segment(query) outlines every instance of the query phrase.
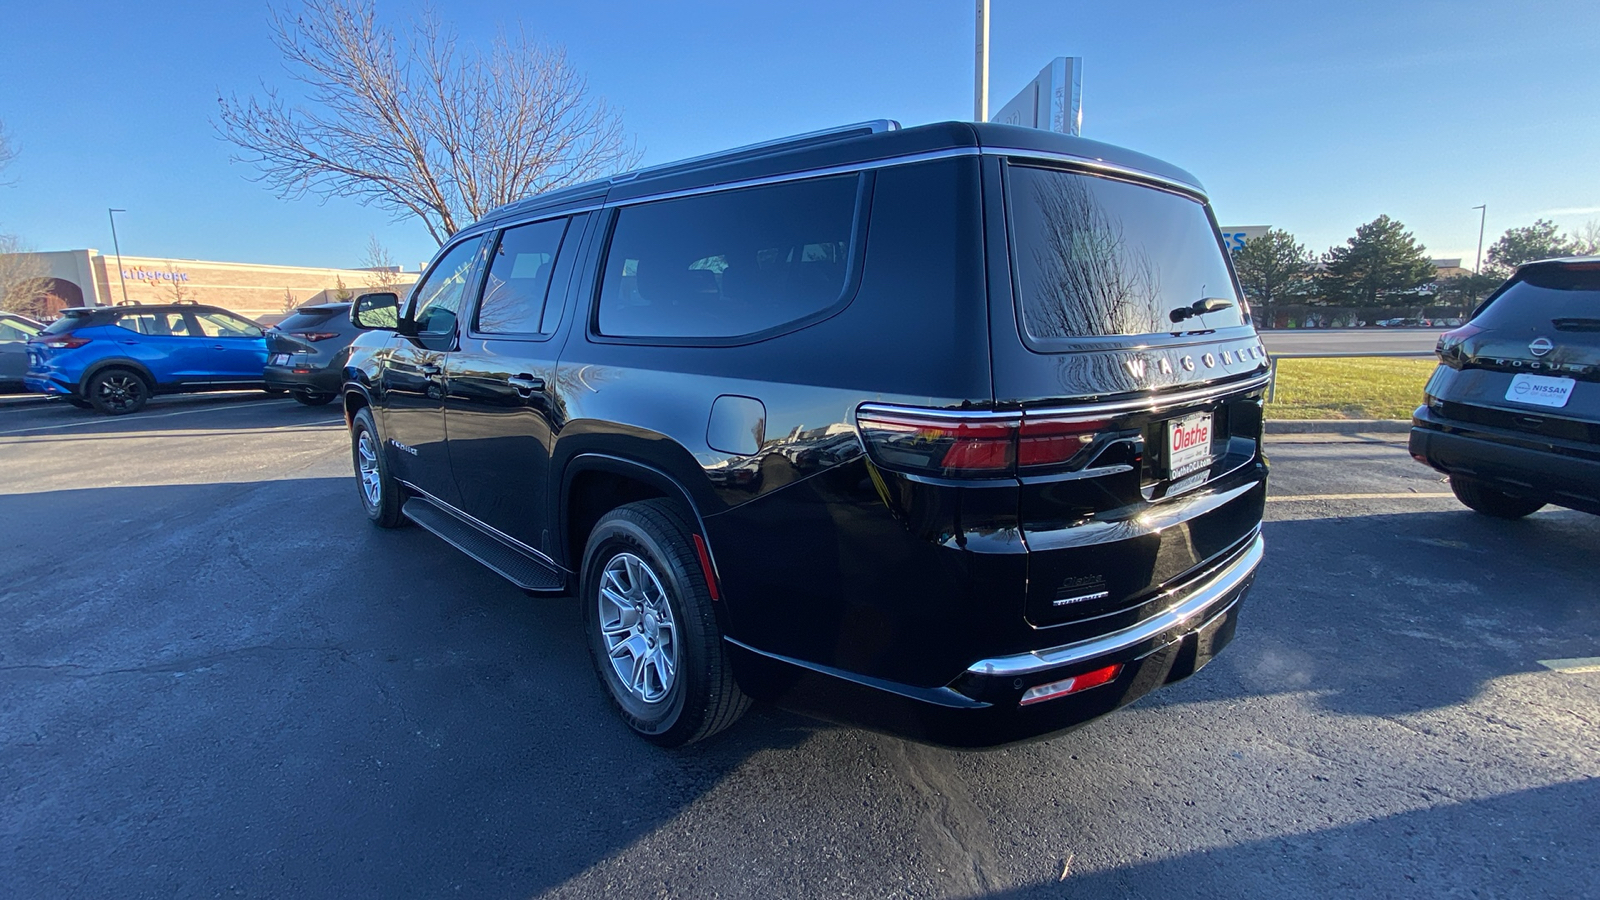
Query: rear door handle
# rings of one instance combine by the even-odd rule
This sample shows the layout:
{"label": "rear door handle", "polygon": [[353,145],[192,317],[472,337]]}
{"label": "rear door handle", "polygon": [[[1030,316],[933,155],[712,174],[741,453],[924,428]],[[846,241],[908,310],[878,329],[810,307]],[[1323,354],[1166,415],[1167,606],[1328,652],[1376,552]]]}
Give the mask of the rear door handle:
{"label": "rear door handle", "polygon": [[525,373],[507,377],[507,383],[514,388],[524,397],[528,396],[536,392],[543,391],[545,384],[543,379]]}

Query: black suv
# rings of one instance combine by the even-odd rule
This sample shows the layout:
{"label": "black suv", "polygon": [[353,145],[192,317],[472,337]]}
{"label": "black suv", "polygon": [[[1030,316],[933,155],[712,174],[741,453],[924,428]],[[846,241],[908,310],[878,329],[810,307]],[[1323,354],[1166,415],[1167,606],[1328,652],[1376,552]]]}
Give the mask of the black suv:
{"label": "black suv", "polygon": [[996,745],[1075,726],[1199,669],[1228,641],[1260,557],[1266,473],[1260,442],[1267,365],[1199,182],[1180,169],[1115,147],[1026,128],[954,122],[907,129],[879,121],[613,177],[506,206],[450,239],[409,296],[363,294],[351,309],[357,324],[394,326],[357,338],[343,396],[365,510],[382,527],[415,521],[530,592],[578,592],[598,673],[624,718],[640,735],[665,746],[697,740],[732,723],[751,697],[948,746]]}
{"label": "black suv", "polygon": [[1545,260],[1521,266],[1510,279],[1478,307],[1465,325],[1441,336],[1437,349],[1441,362],[1425,389],[1424,405],[1415,412],[1409,447],[1413,457],[1450,476],[1452,491],[1468,508],[1500,518],[1521,518],[1549,503],[1600,515],[1600,313],[1600,257]]}

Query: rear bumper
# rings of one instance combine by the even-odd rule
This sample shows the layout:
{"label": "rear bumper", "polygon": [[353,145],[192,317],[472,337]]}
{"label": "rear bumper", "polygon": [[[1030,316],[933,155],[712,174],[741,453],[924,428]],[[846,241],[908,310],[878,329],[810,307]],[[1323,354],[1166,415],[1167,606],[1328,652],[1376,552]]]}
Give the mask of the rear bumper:
{"label": "rear bumper", "polygon": [[1542,499],[1555,504],[1600,514],[1600,448],[1549,439],[1536,435],[1468,425],[1439,417],[1424,407],[1416,411],[1409,442],[1410,455],[1443,473],[1480,479],[1508,493]]}
{"label": "rear bumper", "polygon": [[77,385],[54,378],[37,376],[29,373],[23,380],[23,384],[26,390],[33,393],[61,395],[70,395],[76,393]]}
{"label": "rear bumper", "polygon": [[[971,748],[995,746],[1039,737],[1075,727],[1120,708],[1163,685],[1190,676],[1218,654],[1233,637],[1241,604],[1263,555],[1263,539],[1257,534],[1243,549],[1175,591],[1184,596],[1168,611],[1121,630],[1080,641],[1022,654],[978,660],[948,686],[930,689],[863,677],[762,652],[729,640],[741,684],[754,695],[820,717],[940,745]],[[1115,664],[1123,666],[1117,677],[1106,684],[1023,707],[1022,696],[1029,689]]]}
{"label": "rear bumper", "polygon": [[292,391],[308,391],[317,393],[338,394],[342,388],[343,380],[343,367],[337,368],[331,367],[315,368],[269,365],[264,368],[264,380],[268,388]]}

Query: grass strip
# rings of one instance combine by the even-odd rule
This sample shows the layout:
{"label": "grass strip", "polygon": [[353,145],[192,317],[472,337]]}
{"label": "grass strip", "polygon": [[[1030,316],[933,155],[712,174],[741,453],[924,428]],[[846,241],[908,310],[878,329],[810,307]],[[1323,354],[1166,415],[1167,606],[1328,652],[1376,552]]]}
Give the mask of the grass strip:
{"label": "grass strip", "polygon": [[1266,405],[1267,419],[1409,419],[1422,400],[1423,388],[1438,362],[1432,358],[1332,358],[1328,359],[1286,359],[1279,361],[1275,401]]}

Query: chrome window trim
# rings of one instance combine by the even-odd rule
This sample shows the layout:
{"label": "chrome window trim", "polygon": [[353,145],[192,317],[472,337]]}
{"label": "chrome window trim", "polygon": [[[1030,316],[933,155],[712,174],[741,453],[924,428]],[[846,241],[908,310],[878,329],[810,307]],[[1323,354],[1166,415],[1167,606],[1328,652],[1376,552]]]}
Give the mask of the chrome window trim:
{"label": "chrome window trim", "polygon": [[1007,147],[992,147],[986,146],[981,149],[984,155],[1002,156],[1011,158],[1063,163],[1095,173],[1120,177],[1125,179],[1158,184],[1171,190],[1182,193],[1205,203],[1210,202],[1203,189],[1198,186],[1142,170],[1096,159],[1049,151]]}
{"label": "chrome window trim", "polygon": [[1110,414],[1141,411],[1156,411],[1168,407],[1209,400],[1237,392],[1245,392],[1266,387],[1272,378],[1269,370],[1245,380],[1213,384],[1199,388],[1168,394],[1154,394],[1129,400],[1006,411],[986,411],[937,410],[876,403],[862,403],[856,409],[856,415],[875,412],[887,415],[908,415],[916,417],[956,421],[1017,420],[1020,416],[1045,417],[1055,420],[1091,419]]}
{"label": "chrome window trim", "polygon": [[697,187],[606,201],[605,208],[619,208],[645,203],[789,182],[857,173],[895,166],[947,159],[978,156],[982,152],[976,147],[959,147],[803,170]]}
{"label": "chrome window trim", "polygon": [[1092,639],[1048,649],[978,661],[967,668],[967,672],[975,675],[1009,677],[1024,675],[1081,662],[1136,646],[1199,618],[1235,590],[1254,573],[1264,554],[1264,540],[1258,532],[1246,551],[1218,572],[1192,596],[1172,609],[1130,627]]}

